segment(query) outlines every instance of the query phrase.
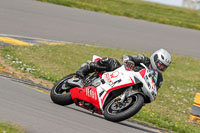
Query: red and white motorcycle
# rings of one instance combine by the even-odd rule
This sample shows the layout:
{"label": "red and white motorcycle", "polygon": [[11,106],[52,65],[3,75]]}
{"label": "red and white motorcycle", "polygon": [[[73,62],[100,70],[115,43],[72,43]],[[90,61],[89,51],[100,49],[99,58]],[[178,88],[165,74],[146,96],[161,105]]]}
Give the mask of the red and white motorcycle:
{"label": "red and white motorcycle", "polygon": [[[50,95],[53,102],[60,105],[68,105],[74,103],[78,106],[82,107],[86,109],[99,114],[103,114],[106,119],[112,121],[116,122],[124,120],[129,118],[136,114],[142,107],[143,105],[154,101],[156,97],[157,91],[154,78],[156,79],[155,75],[155,71],[148,69],[144,64],[140,64],[144,67],[140,71],[136,71],[128,69],[123,65],[117,69],[111,72],[107,72],[102,74],[98,73],[94,73],[93,75],[87,77],[84,82],[75,75],[77,74],[71,74],[65,77],[56,83],[52,89]],[[101,58],[94,55],[93,62]]]}

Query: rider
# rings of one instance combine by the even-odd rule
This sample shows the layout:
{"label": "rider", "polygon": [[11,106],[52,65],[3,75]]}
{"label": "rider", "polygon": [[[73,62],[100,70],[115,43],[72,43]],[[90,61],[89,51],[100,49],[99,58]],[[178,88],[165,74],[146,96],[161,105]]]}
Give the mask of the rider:
{"label": "rider", "polygon": [[[160,49],[155,52],[154,52],[150,58],[146,57],[143,55],[129,56],[131,55],[123,55],[122,60],[126,67],[132,69],[133,67],[135,71],[138,71],[142,69],[143,67],[139,64],[142,63],[146,65],[146,66],[155,70],[155,74],[154,78],[157,88],[158,89],[159,89],[162,83],[163,79],[161,72],[164,72],[171,63],[171,56],[167,51],[163,49]],[[120,67],[121,65],[119,61],[113,58],[104,57],[96,62],[91,62],[87,63],[79,69],[76,73],[78,75],[82,78],[83,78],[90,73],[95,72],[101,72],[105,71],[107,72],[112,71]]]}

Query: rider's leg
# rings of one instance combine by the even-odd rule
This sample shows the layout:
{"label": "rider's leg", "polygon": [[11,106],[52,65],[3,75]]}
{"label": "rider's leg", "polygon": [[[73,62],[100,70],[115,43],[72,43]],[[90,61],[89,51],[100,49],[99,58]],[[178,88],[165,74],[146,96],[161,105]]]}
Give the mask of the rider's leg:
{"label": "rider's leg", "polygon": [[96,62],[93,62],[87,63],[79,69],[76,73],[78,75],[83,78],[84,77],[90,73],[97,71],[97,72],[106,71],[112,71],[121,66],[120,62],[117,60],[113,58],[109,58],[105,57],[106,58],[103,58],[100,60]]}

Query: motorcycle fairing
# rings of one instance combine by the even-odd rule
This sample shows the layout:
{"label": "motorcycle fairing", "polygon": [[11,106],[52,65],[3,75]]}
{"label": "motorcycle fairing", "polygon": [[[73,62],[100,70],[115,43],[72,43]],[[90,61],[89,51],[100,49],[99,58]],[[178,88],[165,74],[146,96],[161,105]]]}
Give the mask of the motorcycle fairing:
{"label": "motorcycle fairing", "polygon": [[124,67],[125,66],[123,66],[119,68],[114,71],[105,73],[102,76],[102,78],[105,82],[105,84],[103,84],[97,87],[97,93],[102,95],[99,95],[99,102],[101,110],[103,111],[103,107],[107,98],[108,98],[109,93],[115,90],[129,86],[134,85],[135,83],[133,79],[132,79],[130,75],[129,77],[125,76],[125,71],[126,71]]}
{"label": "motorcycle fairing", "polygon": [[[149,71],[148,73],[147,69],[143,69],[139,72],[136,72],[132,71],[128,72],[126,71],[124,66],[121,66],[121,67],[115,70],[115,71],[104,73],[102,76],[102,80],[104,80],[104,84],[103,82],[96,88],[92,86],[85,87],[81,88],[75,87],[70,90],[73,101],[78,105],[77,100],[79,99],[89,103],[92,103],[95,108],[97,113],[102,114],[103,112],[103,108],[106,100],[111,92],[118,89],[130,86],[135,85],[136,81],[135,82],[136,77],[143,85],[142,89],[144,93],[148,96],[149,96],[151,102],[153,101],[155,96],[153,96],[152,92],[154,92],[156,96],[156,89],[153,88],[155,87],[150,84],[152,81],[152,78],[149,77]],[[149,84],[151,85],[149,86],[148,86]]]}
{"label": "motorcycle fairing", "polygon": [[104,82],[106,83],[102,84],[96,88],[92,86],[85,87],[81,88],[77,87],[71,89],[70,92],[73,100],[78,106],[77,99],[78,99],[82,100],[86,102],[92,103],[96,109],[98,113],[102,113],[103,111],[103,106],[110,92],[125,87],[130,86],[135,84],[134,80],[130,77],[125,76],[123,72],[126,69],[123,67],[121,67],[112,72],[108,72],[102,75],[102,79],[106,81]]}
{"label": "motorcycle fairing", "polygon": [[71,95],[74,102],[78,105],[78,103],[77,99],[82,100],[89,103],[92,103],[96,109],[96,112],[100,114],[102,114],[99,103],[99,99],[98,101],[99,98],[97,94],[97,88],[96,88],[92,86],[87,86],[89,87],[84,87],[82,88],[76,87],[70,90]]}

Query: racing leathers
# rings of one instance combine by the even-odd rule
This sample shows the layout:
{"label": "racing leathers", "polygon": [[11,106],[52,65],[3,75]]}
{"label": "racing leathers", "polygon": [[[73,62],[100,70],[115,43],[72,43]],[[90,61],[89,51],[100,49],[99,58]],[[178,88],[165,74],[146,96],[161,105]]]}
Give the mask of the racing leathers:
{"label": "racing leathers", "polygon": [[[119,61],[113,58],[105,57],[95,62],[88,62],[79,69],[76,73],[78,75],[82,78],[83,78],[90,73],[95,72],[107,72],[112,71],[120,67],[121,65]],[[140,71],[144,67],[139,64],[141,63],[145,64],[147,67],[152,68],[151,65],[150,60],[149,58],[144,56],[145,55],[139,55],[133,56],[127,55],[123,55],[122,59],[124,64],[127,65],[129,65],[129,63],[134,64],[133,69],[134,67],[134,71]],[[154,78],[156,84],[157,90],[159,89],[162,83],[163,79],[161,72],[155,71]]]}
{"label": "racing leathers", "polygon": [[112,58],[105,57],[95,62],[88,62],[83,65],[76,73],[78,75],[82,78],[89,74],[89,73],[96,72],[101,72],[105,71],[107,72],[112,71],[120,67],[121,65],[119,61],[113,58]]}

